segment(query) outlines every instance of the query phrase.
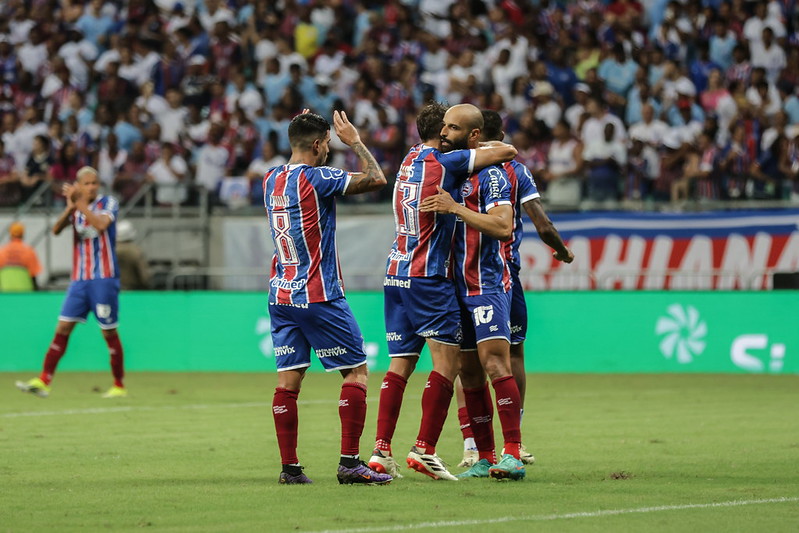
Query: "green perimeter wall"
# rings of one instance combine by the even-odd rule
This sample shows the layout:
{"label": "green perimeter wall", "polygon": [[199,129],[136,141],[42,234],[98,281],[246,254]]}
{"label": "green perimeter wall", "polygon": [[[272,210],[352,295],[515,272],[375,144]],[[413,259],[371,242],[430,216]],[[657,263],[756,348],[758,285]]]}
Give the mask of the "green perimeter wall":
{"label": "green perimeter wall", "polygon": [[[574,372],[578,373],[647,372],[799,373],[799,292],[562,292],[528,293],[529,329],[525,348],[527,369],[531,372]],[[120,332],[125,349],[126,367],[131,371],[274,371],[266,296],[260,293],[222,292],[128,292],[121,295]],[[0,371],[38,371],[52,335],[63,297],[62,293],[0,294]],[[385,371],[388,365],[381,293],[351,293],[347,297],[363,331],[372,371]],[[59,370],[108,370],[107,350],[92,316],[87,324],[77,326]],[[420,371],[431,368],[425,351],[419,365]],[[316,360],[311,369],[322,370]]]}

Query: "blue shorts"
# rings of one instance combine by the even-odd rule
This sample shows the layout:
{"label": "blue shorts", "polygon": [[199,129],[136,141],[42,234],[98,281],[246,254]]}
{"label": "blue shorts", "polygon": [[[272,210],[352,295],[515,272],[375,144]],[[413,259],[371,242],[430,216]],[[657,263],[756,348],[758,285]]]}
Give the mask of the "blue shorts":
{"label": "blue shorts", "polygon": [[512,268],[511,272],[512,276],[512,283],[510,309],[510,330],[511,334],[510,339],[511,344],[521,344],[526,339],[528,316],[526,303],[523,289],[518,272],[514,272]]}
{"label": "blue shorts", "polygon": [[461,318],[463,325],[463,339],[461,343],[462,350],[474,350],[479,342],[495,339],[504,339],[510,342],[510,293],[498,293],[473,296],[459,296],[461,312]]}
{"label": "blue shorts", "polygon": [[446,344],[459,345],[461,340],[461,320],[453,281],[443,277],[409,277],[387,276],[384,282],[384,313],[386,328],[386,336],[390,357],[399,356],[419,355],[427,338]]}
{"label": "blue shorts", "polygon": [[120,283],[119,278],[103,278],[105,279],[81,280],[71,282],[61,309],[59,320],[70,322],[78,322],[85,323],[89,312],[93,312],[99,324],[102,329],[113,329],[118,327],[118,318]]}
{"label": "blue shorts", "polygon": [[277,371],[283,371],[310,367],[310,350],[313,349],[327,372],[358,367],[366,362],[363,336],[352,312],[344,297],[326,302],[291,305],[269,304],[272,337]]}

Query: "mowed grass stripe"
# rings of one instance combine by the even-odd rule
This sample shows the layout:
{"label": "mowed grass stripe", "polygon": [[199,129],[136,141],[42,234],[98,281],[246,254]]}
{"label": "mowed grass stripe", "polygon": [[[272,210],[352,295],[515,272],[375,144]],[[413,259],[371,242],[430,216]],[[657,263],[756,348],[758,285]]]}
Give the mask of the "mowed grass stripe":
{"label": "mowed grass stripe", "polygon": [[799,502],[799,497],[782,497],[776,498],[753,500],[740,500],[720,502],[674,505],[655,506],[635,508],[577,512],[558,514],[511,517],[499,517],[490,519],[451,521],[425,522],[414,524],[348,529],[323,530],[308,533],[377,533],[391,531],[402,531],[432,528],[489,525],[514,522],[543,521],[550,521],[579,518],[594,518],[619,515],[649,513],[695,509],[718,508],[782,503]]}

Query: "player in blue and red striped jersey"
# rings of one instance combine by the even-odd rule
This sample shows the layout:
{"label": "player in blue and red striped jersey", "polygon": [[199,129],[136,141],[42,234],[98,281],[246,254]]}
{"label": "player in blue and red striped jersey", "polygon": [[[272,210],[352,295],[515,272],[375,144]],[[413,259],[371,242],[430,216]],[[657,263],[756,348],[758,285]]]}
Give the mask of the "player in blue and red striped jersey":
{"label": "player in blue and red striped jersey", "polygon": [[[554,250],[553,256],[558,260],[570,264],[575,257],[565,244],[541,205],[539,193],[533,177],[528,168],[515,160],[503,164],[509,179],[514,210],[513,234],[510,240],[504,242],[508,264],[510,269],[512,282],[510,320],[510,359],[512,372],[520,394],[520,419],[523,415],[526,386],[526,375],[524,363],[524,342],[527,330],[527,308],[520,276],[521,265],[519,249],[523,235],[522,212],[526,212],[532,221],[542,241]],[[482,110],[484,124],[481,134],[481,141],[486,142],[503,140],[504,136],[501,116],[496,111]],[[473,438],[468,414],[459,393],[459,418],[465,441],[469,438]],[[464,459],[458,466],[470,467],[478,460],[477,453],[469,454],[468,443],[465,447]],[[525,464],[534,464],[534,456],[521,445],[520,458]]]}
{"label": "player in blue and red striped jersey", "polygon": [[58,236],[68,225],[73,227],[73,258],[72,279],[61,310],[54,338],[46,354],[41,375],[29,381],[15,383],[21,390],[45,397],[49,395],[51,381],[57,365],[66,350],[68,341],[76,323],[85,322],[89,312],[93,312],[99,324],[108,347],[114,384],[102,397],[108,398],[121,397],[128,395],[123,383],[124,374],[123,349],[117,332],[118,320],[118,298],[120,287],[117,259],[115,250],[118,203],[112,196],[98,196],[100,183],[95,168],[84,166],[77,171],[75,184],[65,184],[62,189],[68,204],[53,226],[53,233]]}
{"label": "player in blue and red striped jersey", "polygon": [[453,215],[418,212],[421,199],[435,194],[438,186],[454,192],[474,169],[512,159],[517,151],[512,146],[503,144],[471,150],[452,151],[446,154],[439,151],[440,135],[446,108],[434,102],[422,109],[417,118],[417,127],[422,143],[414,146],[405,157],[397,175],[393,197],[396,237],[388,258],[384,286],[387,338],[391,362],[381,387],[375,449],[369,463],[372,468],[395,476],[399,474],[391,450],[391,442],[397,422],[407,381],[414,369],[424,346],[428,345],[433,365],[422,398],[422,419],[416,441],[408,456],[407,463],[414,469],[435,479],[455,480],[435,453],[435,447],[444,424],[453,392],[453,383],[459,368],[460,316],[453,283],[447,275],[455,219]]}
{"label": "player in blue and red striped jersey", "polygon": [[339,138],[353,150],[363,164],[364,173],[352,173],[323,165],[329,153],[330,125],[322,116],[307,111],[291,120],[288,131],[292,154],[289,163],[269,170],[264,177],[264,201],[275,249],[270,277],[269,308],[278,379],[273,400],[273,414],[283,468],[279,478],[280,484],[303,484],[311,482],[303,472],[297,456],[298,417],[297,400],[304,375],[310,364],[310,350],[313,349],[327,371],[339,371],[344,378],[339,401],[339,413],[341,421],[341,453],[337,476],[340,483],[386,484],[393,479],[390,475],[373,471],[359,457],[359,443],[365,421],[367,370],[361,332],[345,299],[336,248],[335,196],[379,190],[387,183],[378,163],[363,144],[356,129],[342,112],[334,112],[334,125]]}
{"label": "player in blue and red striped jersey", "polygon": [[[460,188],[457,202],[447,191],[439,188],[439,194],[425,199],[420,207],[421,211],[456,214],[458,218],[453,245],[453,272],[460,306],[463,329],[460,378],[463,383],[468,412],[480,458],[479,465],[486,467],[484,475],[499,478],[522,479],[525,475],[524,465],[520,460],[521,434],[519,424],[520,396],[510,368],[510,301],[511,275],[503,242],[512,238],[514,218],[510,184],[505,170],[500,166],[489,166],[471,176]],[[444,151],[477,146],[484,123],[480,110],[468,103],[451,107],[445,114],[441,145]],[[504,454],[497,464],[491,427],[492,411],[485,379],[487,373],[496,392],[496,402],[505,442]]]}

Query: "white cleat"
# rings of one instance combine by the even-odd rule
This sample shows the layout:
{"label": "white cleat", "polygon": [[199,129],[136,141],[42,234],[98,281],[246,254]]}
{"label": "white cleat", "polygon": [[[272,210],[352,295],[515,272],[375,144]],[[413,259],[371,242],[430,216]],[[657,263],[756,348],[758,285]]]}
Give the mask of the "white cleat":
{"label": "white cleat", "polygon": [[[532,454],[528,452],[523,444],[522,444],[520,448],[520,459],[524,464],[529,465],[533,465],[535,462],[535,458]],[[504,447],[501,452],[500,457],[505,454]]]}
{"label": "white cleat", "polygon": [[469,468],[477,462],[479,458],[479,454],[477,450],[473,449],[464,450],[464,452],[462,460],[457,466],[461,468]]}
{"label": "white cleat", "polygon": [[384,452],[378,449],[374,449],[371,457],[368,463],[369,468],[377,472],[387,474],[396,479],[403,477],[399,470],[399,466],[395,459],[388,452]]}
{"label": "white cleat", "polygon": [[436,454],[424,454],[414,445],[407,456],[407,463],[410,468],[431,478],[437,480],[458,481],[458,478],[449,472],[441,459]]}

